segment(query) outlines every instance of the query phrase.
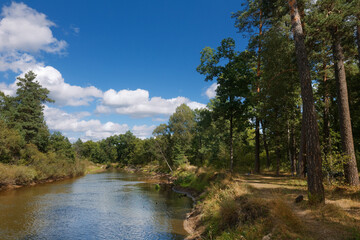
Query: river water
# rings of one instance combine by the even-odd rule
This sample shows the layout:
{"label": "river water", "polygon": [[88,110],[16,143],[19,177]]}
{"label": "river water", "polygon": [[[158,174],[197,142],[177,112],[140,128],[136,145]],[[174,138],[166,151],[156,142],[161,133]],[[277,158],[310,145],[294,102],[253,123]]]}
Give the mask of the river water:
{"label": "river water", "polygon": [[160,239],[184,239],[186,233],[183,227],[183,221],[187,212],[189,212],[192,204],[190,199],[169,190],[156,190],[154,184],[144,182],[145,178],[140,175],[117,172],[108,172],[97,174],[91,174],[84,177],[45,184],[41,184],[31,187],[25,187],[0,193],[0,239],[130,239],[147,239],[151,240]]}

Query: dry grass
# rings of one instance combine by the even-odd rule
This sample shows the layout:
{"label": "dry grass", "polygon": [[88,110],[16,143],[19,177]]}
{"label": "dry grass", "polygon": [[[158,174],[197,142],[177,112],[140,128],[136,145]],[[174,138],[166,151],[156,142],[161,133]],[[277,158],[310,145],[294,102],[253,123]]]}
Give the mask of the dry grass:
{"label": "dry grass", "polygon": [[28,184],[35,180],[37,176],[37,173],[35,169],[30,167],[22,166],[11,165],[1,164],[0,162],[0,188],[1,186],[12,185],[23,185]]}
{"label": "dry grass", "polygon": [[83,162],[85,166],[85,174],[91,174],[98,173],[102,172],[106,170],[106,165],[97,164],[87,160],[84,160]]}
{"label": "dry grass", "polygon": [[[205,230],[202,235],[204,239],[260,239],[271,233],[271,239],[360,239],[360,211],[359,189],[350,188],[326,187],[326,204],[316,207],[309,206],[306,196],[305,180],[289,177],[277,177],[256,175],[242,176],[233,175],[221,181],[217,181],[208,190],[201,205],[201,218],[200,225],[205,225]],[[299,194],[303,194],[305,199],[301,204],[295,204],[294,200]]]}

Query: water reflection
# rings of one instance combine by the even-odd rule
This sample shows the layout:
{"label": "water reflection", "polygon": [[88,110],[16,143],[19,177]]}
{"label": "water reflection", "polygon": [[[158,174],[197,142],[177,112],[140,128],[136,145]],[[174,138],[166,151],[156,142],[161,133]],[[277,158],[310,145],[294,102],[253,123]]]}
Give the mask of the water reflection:
{"label": "water reflection", "polygon": [[183,228],[183,222],[186,212],[190,211],[191,204],[190,200],[170,191],[157,191],[152,184],[141,182],[143,176],[116,172],[107,173],[88,175],[82,178],[24,188],[13,191],[0,193],[0,239],[150,239],[183,239],[186,233]]}

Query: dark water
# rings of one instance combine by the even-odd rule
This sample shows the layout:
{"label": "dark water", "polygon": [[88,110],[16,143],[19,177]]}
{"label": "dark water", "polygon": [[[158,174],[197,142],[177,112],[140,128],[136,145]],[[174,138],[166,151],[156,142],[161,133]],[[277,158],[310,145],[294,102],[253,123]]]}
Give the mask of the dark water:
{"label": "dark water", "polygon": [[154,184],[142,182],[143,178],[138,175],[116,172],[108,172],[99,174],[92,174],[81,178],[48,184],[43,184],[0,193],[0,239],[150,239],[183,239],[186,234],[183,228],[183,222],[186,212],[190,211],[192,203],[189,199],[171,191],[155,190]]}

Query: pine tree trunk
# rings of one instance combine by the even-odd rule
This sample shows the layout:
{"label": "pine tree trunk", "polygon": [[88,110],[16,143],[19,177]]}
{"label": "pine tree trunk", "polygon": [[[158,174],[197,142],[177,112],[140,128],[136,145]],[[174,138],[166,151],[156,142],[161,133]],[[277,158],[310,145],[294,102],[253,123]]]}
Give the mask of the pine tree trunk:
{"label": "pine tree trunk", "polygon": [[[360,25],[357,25],[357,29],[356,34],[357,41],[358,55],[358,60],[359,68],[360,70]],[[360,19],[360,17],[357,18]]]}
{"label": "pine tree trunk", "polygon": [[305,132],[306,148],[307,170],[308,176],[307,180],[308,184],[308,188],[309,202],[314,204],[325,202],[324,189],[322,182],[322,165],[321,152],[319,140],[319,135],[315,109],[314,105],[313,92],[310,74],[310,69],[304,41],[304,36],[296,0],[289,0],[290,14],[291,16],[292,28],[294,36],[297,64],[301,83],[301,93],[303,105],[303,126],[302,128]]}
{"label": "pine tree trunk", "polygon": [[323,127],[324,141],[325,145],[323,150],[324,152],[324,161],[328,164],[330,164],[329,154],[331,153],[331,148],[330,127],[330,123],[329,119],[330,111],[330,102],[329,85],[327,80],[326,69],[327,67],[325,62],[323,65],[324,76],[323,74],[324,94],[324,102],[323,123]]}
{"label": "pine tree trunk", "polygon": [[259,121],[258,117],[256,117],[256,121],[255,138],[255,173],[260,173],[260,140]]}
{"label": "pine tree trunk", "polygon": [[293,131],[292,127],[289,126],[288,129],[288,155],[291,168],[291,173],[293,177],[295,173],[295,156],[294,145],[295,140]]}
{"label": "pine tree trunk", "polygon": [[306,178],[306,173],[305,169],[306,163],[306,135],[305,130],[306,132],[306,127],[304,122],[302,118],[301,131],[300,148],[299,153],[297,169],[297,176]]}
{"label": "pine tree trunk", "polygon": [[335,32],[333,32],[333,37],[334,45],[333,43],[335,73],[335,77],[337,82],[338,93],[337,100],[339,112],[340,127],[340,131],[342,142],[342,147],[343,153],[345,157],[345,162],[344,167],[345,179],[348,184],[352,186],[359,186],[359,179],[357,166],[354,147],[352,131],[350,113],[348,98],[347,84],[346,80],[346,76],[344,64],[344,59],[343,50],[341,45],[340,36]]}
{"label": "pine tree trunk", "polygon": [[266,154],[266,160],[267,168],[269,168],[271,164],[269,153],[269,151],[267,141],[266,132],[265,121],[261,121],[261,124],[263,132],[263,137],[264,147]]}
{"label": "pine tree trunk", "polygon": [[[260,173],[260,140],[259,121],[260,123],[259,118],[257,115],[255,122],[256,122],[255,131],[255,173]],[[258,50],[257,69],[257,98],[259,95],[260,91],[259,82],[261,74],[261,59],[260,55],[261,49],[261,45],[262,25],[262,11],[260,8],[259,19],[259,37]]]}
{"label": "pine tree trunk", "polygon": [[[280,166],[281,156],[280,141],[277,140],[276,143],[276,151],[275,149],[276,153],[276,176],[279,176],[280,174]],[[279,138],[279,137],[280,134],[276,135],[278,136],[277,138]]]}
{"label": "pine tree trunk", "polygon": [[231,113],[230,120],[230,170],[232,173],[233,169],[233,116]]}

